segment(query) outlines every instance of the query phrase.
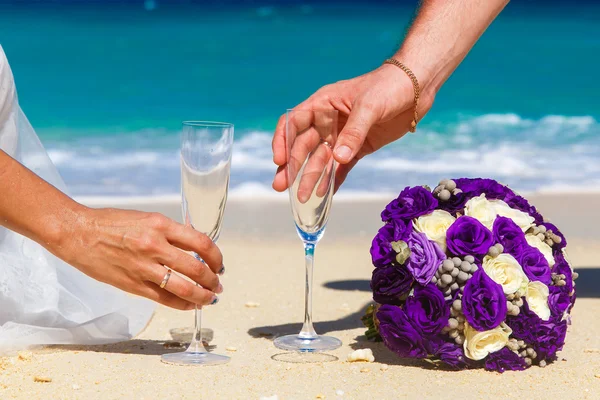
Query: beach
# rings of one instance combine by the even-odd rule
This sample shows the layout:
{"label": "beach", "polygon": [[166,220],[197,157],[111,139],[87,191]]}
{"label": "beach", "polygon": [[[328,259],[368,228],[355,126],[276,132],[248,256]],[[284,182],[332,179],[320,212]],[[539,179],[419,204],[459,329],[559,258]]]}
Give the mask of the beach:
{"label": "beach", "polygon": [[[232,356],[229,364],[212,367],[185,367],[163,364],[159,354],[182,350],[173,342],[189,340],[189,335],[172,335],[171,329],[192,328],[193,313],[176,311],[160,306],[146,329],[131,341],[111,345],[43,348],[0,359],[0,398],[55,399],[188,399],[258,399],[263,398],[294,399],[437,399],[453,395],[465,399],[521,398],[534,399],[597,399],[600,393],[600,338],[597,334],[600,324],[600,243],[600,212],[592,205],[600,203],[598,194],[535,194],[528,196],[543,214],[562,229],[569,242],[567,249],[572,263],[580,275],[577,283],[578,295],[565,345],[556,362],[544,368],[534,367],[524,372],[500,374],[477,370],[459,372],[437,369],[427,363],[397,358],[380,343],[366,342],[360,317],[371,300],[369,281],[372,269],[369,252],[370,242],[380,225],[379,213],[389,199],[338,199],[334,203],[328,229],[316,252],[313,312],[317,332],[330,334],[342,340],[342,347],[325,355],[302,356],[283,353],[274,347],[272,341],[275,336],[299,331],[304,309],[304,271],[302,245],[295,232],[286,195],[270,199],[233,197],[228,204],[220,243],[228,272],[222,279],[225,290],[219,303],[205,309],[203,325],[215,335],[210,343],[214,351]],[[80,200],[94,207],[119,207],[161,212],[174,219],[181,219],[178,199],[145,199],[89,198]],[[353,349],[371,348],[375,356],[375,363],[348,363],[345,358]],[[35,382],[36,378],[49,378],[52,382]]]}

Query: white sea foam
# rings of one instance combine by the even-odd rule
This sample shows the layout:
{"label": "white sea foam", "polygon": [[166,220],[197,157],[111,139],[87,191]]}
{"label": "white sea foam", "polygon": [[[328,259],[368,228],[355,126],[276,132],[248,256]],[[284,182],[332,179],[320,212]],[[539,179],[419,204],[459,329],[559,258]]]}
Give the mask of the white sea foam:
{"label": "white sea foam", "polygon": [[[361,161],[352,172],[337,197],[360,198],[377,197],[397,192],[406,185],[433,184],[443,177],[480,176],[498,179],[520,191],[531,192],[544,191],[589,191],[600,183],[600,123],[591,116],[570,117],[557,115],[549,115],[537,120],[523,118],[516,114],[488,114],[443,124],[436,123],[424,124],[418,135],[409,135]],[[114,143],[114,138],[82,139],[74,143],[55,143],[50,145],[50,156],[59,168],[73,193],[77,195],[111,195],[123,196],[176,194],[179,190],[179,166],[178,143],[176,132],[167,137],[163,131],[155,133],[146,131],[119,136],[119,148]],[[271,132],[237,132],[232,163],[231,197],[285,198],[271,190],[271,182],[277,166],[272,163]]]}

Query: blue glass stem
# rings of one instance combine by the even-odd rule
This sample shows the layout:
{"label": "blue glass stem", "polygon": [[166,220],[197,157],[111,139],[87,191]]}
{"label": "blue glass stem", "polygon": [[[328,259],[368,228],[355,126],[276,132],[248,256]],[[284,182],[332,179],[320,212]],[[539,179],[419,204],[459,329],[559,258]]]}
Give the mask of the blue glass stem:
{"label": "blue glass stem", "polygon": [[298,336],[303,339],[316,339],[318,336],[314,329],[312,321],[312,287],[314,260],[315,243],[304,242],[306,273],[305,298],[305,312],[304,323],[301,331]]}

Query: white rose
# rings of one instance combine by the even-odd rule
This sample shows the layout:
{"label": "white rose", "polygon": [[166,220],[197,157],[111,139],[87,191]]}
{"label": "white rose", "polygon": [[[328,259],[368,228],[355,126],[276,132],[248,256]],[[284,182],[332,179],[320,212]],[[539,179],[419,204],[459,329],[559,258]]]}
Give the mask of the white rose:
{"label": "white rose", "polygon": [[489,229],[491,230],[493,226],[494,220],[496,219],[497,213],[494,206],[491,202],[486,199],[485,194],[482,194],[478,197],[474,197],[469,200],[465,205],[465,216],[469,216],[476,219]]}
{"label": "white rose", "polygon": [[530,309],[542,319],[547,320],[549,319],[551,314],[548,303],[549,291],[548,287],[541,282],[537,281],[533,281],[528,284],[526,292],[526,299]]}
{"label": "white rose", "polygon": [[448,229],[454,222],[456,218],[446,211],[440,210],[435,210],[430,214],[421,216],[414,220],[413,227],[417,231],[425,234],[429,240],[436,242],[445,253],[446,249],[446,234]]}
{"label": "white rose", "polygon": [[465,327],[464,331],[465,335],[464,349],[466,357],[473,360],[482,360],[491,353],[498,351],[505,347],[508,343],[509,337],[512,331],[504,322],[497,327],[489,331],[479,332],[465,322]]}
{"label": "white rose", "polygon": [[535,235],[528,234],[530,235],[526,235],[526,240],[529,245],[540,250],[548,262],[548,263],[551,268],[555,264],[555,260],[552,253],[552,248]]}
{"label": "white rose", "polygon": [[519,210],[511,208],[508,204],[501,200],[494,200],[490,201],[491,202],[497,214],[497,215],[509,218],[514,222],[525,232],[535,223],[535,219],[528,214]]}
{"label": "white rose", "polygon": [[502,286],[505,294],[512,294],[520,289],[525,287],[529,281],[518,261],[510,254],[503,253],[496,257],[486,256],[483,260],[482,266],[486,274],[494,281]]}
{"label": "white rose", "polygon": [[465,206],[465,215],[472,217],[478,220],[489,229],[492,231],[494,222],[498,215],[509,218],[519,226],[523,232],[527,231],[534,223],[534,218],[524,212],[512,208],[502,200],[487,200],[484,193],[478,197],[474,197],[467,202]]}

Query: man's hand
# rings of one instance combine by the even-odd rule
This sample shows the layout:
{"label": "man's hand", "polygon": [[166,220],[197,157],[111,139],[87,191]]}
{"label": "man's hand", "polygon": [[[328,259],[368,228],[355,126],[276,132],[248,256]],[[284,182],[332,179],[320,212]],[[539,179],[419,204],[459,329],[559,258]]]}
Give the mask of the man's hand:
{"label": "man's hand", "polygon": [[[336,172],[336,191],[343,182],[349,172],[361,158],[400,138],[409,131],[414,114],[414,90],[412,82],[404,72],[394,65],[385,65],[369,73],[350,80],[342,81],[323,87],[295,108],[313,110],[338,110],[339,135],[334,150],[334,156],[339,165]],[[273,140],[274,163],[279,166],[272,187],[278,191],[285,191],[289,185],[286,169],[287,161],[285,135],[285,115],[278,121]],[[434,98],[425,91],[419,101],[419,115],[423,116],[431,107]]]}

